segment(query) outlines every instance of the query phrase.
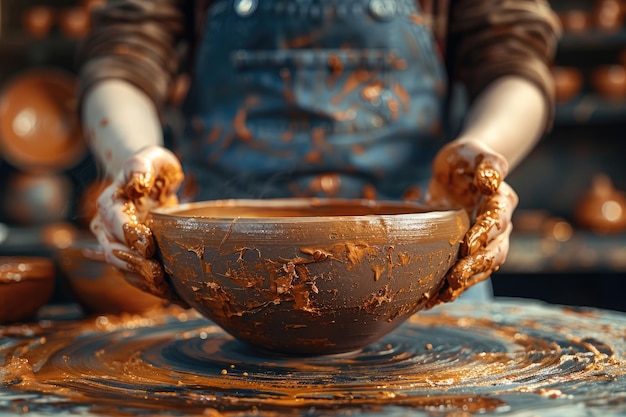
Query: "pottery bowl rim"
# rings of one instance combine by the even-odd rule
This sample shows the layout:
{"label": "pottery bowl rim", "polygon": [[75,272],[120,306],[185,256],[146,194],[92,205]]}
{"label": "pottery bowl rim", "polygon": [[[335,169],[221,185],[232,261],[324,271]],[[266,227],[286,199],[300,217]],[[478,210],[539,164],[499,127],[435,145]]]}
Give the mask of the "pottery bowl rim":
{"label": "pottery bowl rim", "polygon": [[[161,220],[192,220],[199,223],[211,223],[232,222],[235,218],[238,223],[266,223],[283,224],[315,222],[357,221],[370,218],[374,216],[393,219],[418,219],[424,221],[440,221],[451,220],[460,215],[466,215],[465,210],[461,208],[449,208],[431,207],[421,203],[408,201],[380,200],[340,198],[312,198],[288,197],[286,198],[240,198],[209,200],[177,204],[173,206],[154,208],[150,213],[152,217]],[[209,208],[225,212],[229,209],[242,208],[269,210],[302,210],[302,215],[268,215],[264,216],[250,215],[203,215],[196,212]],[[315,209],[324,209],[325,207],[370,210],[366,212],[354,214],[315,214]],[[310,214],[306,214],[307,209],[311,209]]]}

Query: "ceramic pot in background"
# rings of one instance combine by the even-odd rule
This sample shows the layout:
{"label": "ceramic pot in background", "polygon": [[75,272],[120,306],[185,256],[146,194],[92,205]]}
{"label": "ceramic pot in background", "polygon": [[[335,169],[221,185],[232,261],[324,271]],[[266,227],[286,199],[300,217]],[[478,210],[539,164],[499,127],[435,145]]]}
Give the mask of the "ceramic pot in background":
{"label": "ceramic pot in background", "polygon": [[574,98],[579,94],[583,84],[583,77],[581,72],[578,68],[559,66],[555,66],[552,70],[554,76],[555,86],[555,95],[557,102],[566,102]]}
{"label": "ceramic pot in background", "polygon": [[598,95],[608,100],[617,101],[622,100],[626,98],[626,67],[616,64],[614,65],[607,65],[594,68],[591,73],[591,81],[594,89]]}
{"label": "ceramic pot in background", "polygon": [[90,11],[83,7],[76,6],[74,7],[69,7],[61,10],[58,16],[58,23],[61,33],[66,37],[70,39],[79,39],[84,37],[89,31],[91,23],[90,18]]}
{"label": "ceramic pot in background", "polygon": [[54,25],[55,15],[53,8],[46,6],[33,6],[26,9],[22,16],[22,23],[25,30],[31,37],[38,39],[46,37],[49,33],[53,25]]}
{"label": "ceramic pot in background", "polygon": [[580,226],[599,233],[620,233],[626,231],[626,193],[616,189],[610,177],[604,174],[596,174],[592,180],[591,188],[587,190],[580,200],[575,212],[575,219]]}
{"label": "ceramic pot in background", "polygon": [[584,32],[590,29],[592,22],[592,16],[588,11],[584,10],[572,9],[573,10],[568,10],[558,13],[558,16],[564,31],[574,33],[579,33]]}
{"label": "ceramic pot in background", "polygon": [[38,311],[51,297],[54,289],[55,277],[55,270],[53,260],[41,257],[8,257],[2,256],[0,260],[0,323],[5,323],[29,320],[35,316]]}
{"label": "ceramic pot in background", "polygon": [[86,148],[80,127],[76,110],[76,79],[74,75],[61,70],[40,68],[26,70],[13,77],[4,85],[0,94],[0,155],[13,165],[24,171],[58,171],[71,167],[86,155]]}
{"label": "ceramic pot in background", "polygon": [[97,212],[97,200],[101,193],[112,182],[109,180],[96,180],[87,186],[82,192],[78,199],[76,209],[76,218],[80,226],[87,228]]}
{"label": "ceramic pot in background", "polygon": [[87,314],[95,314],[141,313],[164,306],[166,301],[149,294],[129,284],[124,277],[124,273],[106,262],[103,254],[96,241],[77,241],[69,247],[59,250],[56,257],[63,281],[67,284],[71,293]]}
{"label": "ceramic pot in background", "polygon": [[11,174],[6,183],[3,191],[0,196],[2,211],[7,221],[25,226],[55,223],[63,221],[68,215],[71,208],[72,184],[63,174],[43,173],[18,173]]}
{"label": "ceramic pot in background", "polygon": [[622,0],[596,0],[594,14],[594,22],[596,27],[601,30],[610,31],[617,31],[622,29],[624,24],[624,5]]}

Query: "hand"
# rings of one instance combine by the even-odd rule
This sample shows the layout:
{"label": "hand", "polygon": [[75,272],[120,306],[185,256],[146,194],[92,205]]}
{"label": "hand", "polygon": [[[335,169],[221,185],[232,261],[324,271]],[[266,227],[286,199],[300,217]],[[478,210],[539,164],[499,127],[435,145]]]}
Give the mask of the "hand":
{"label": "hand", "polygon": [[160,263],[152,258],[156,250],[155,242],[150,229],[144,224],[151,209],[158,207],[177,204],[178,200],[176,193],[184,177],[180,162],[170,151],[158,146],[151,146],[137,153],[125,163],[122,170],[110,185],[100,195],[97,202],[98,212],[91,222],[90,227],[103,249],[106,261],[121,269],[127,271],[126,278],[132,284],[163,298],[173,298],[171,292],[163,279],[164,274]]}
{"label": "hand", "polygon": [[431,307],[437,304],[454,300],[467,288],[486,279],[504,263],[509,249],[509,239],[512,229],[512,215],[518,203],[518,197],[514,190],[503,180],[508,172],[508,164],[505,158],[477,140],[454,141],[440,150],[433,162],[433,178],[429,186],[427,202],[431,206],[448,208],[461,207],[465,208],[471,219],[475,219],[472,226],[466,234],[461,246],[460,258],[448,271],[445,282],[437,297],[430,302]]}

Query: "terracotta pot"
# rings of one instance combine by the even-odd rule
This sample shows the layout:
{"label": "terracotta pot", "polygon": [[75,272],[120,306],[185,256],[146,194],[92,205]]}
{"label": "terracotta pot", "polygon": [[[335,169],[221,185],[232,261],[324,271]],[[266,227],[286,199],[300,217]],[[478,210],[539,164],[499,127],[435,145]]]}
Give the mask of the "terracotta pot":
{"label": "terracotta pot", "polygon": [[93,11],[93,9],[101,7],[105,5],[106,4],[106,0],[81,0],[80,4],[83,8],[89,12]]}
{"label": "terracotta pot", "polygon": [[597,174],[593,179],[591,188],[582,196],[575,212],[575,217],[578,224],[583,227],[599,233],[620,233],[626,231],[626,193],[616,190],[609,176],[602,174]]}
{"label": "terracotta pot", "polygon": [[89,11],[85,8],[81,7],[70,7],[64,9],[60,12],[58,24],[62,34],[66,37],[72,39],[79,39],[84,37],[89,32],[91,23]]}
{"label": "terracotta pot", "polygon": [[96,180],[84,189],[82,193],[79,197],[77,203],[76,217],[80,225],[84,227],[88,227],[90,222],[97,213],[97,200],[104,189],[112,182],[109,180]]}
{"label": "terracotta pot", "polygon": [[85,156],[86,149],[77,117],[75,96],[76,84],[74,75],[58,70],[48,69],[30,69],[18,74],[6,83],[0,94],[0,154],[13,165],[25,171],[47,170],[61,170],[72,166]]}
{"label": "terracotta pot", "polygon": [[592,22],[592,16],[588,11],[584,10],[580,10],[572,9],[557,14],[559,18],[564,31],[575,33],[585,32],[590,29]]}
{"label": "terracotta pot", "polygon": [[22,225],[33,225],[54,223],[63,221],[67,216],[71,207],[72,186],[67,178],[59,174],[40,174],[14,173],[8,180],[2,194],[2,209],[8,221]]}
{"label": "terracotta pot", "polygon": [[609,100],[621,100],[626,98],[626,68],[621,65],[608,65],[596,68],[592,70],[591,78],[593,86],[596,92],[602,97]]}
{"label": "terracotta pot", "polygon": [[69,247],[59,250],[57,256],[57,262],[62,274],[62,278],[67,284],[73,296],[87,314],[94,314],[142,313],[163,306],[166,302],[133,286],[126,281],[122,272],[105,261],[103,253],[95,241],[79,241]]}
{"label": "terracotta pot", "polygon": [[55,277],[54,263],[47,258],[33,257],[10,257],[2,256],[0,260],[0,323],[4,323],[28,320],[34,317],[38,311],[51,297],[54,289]]}
{"label": "terracotta pot", "polygon": [[240,340],[266,350],[299,354],[328,354],[358,350],[378,340],[425,306],[438,291],[445,273],[457,258],[460,244],[470,224],[464,210],[429,212],[416,204],[378,202],[359,200],[278,199],[274,200],[232,200],[189,204],[155,211],[149,224],[155,236],[165,270],[170,273],[174,291],[186,302]]}
{"label": "terracotta pot", "polygon": [[51,7],[43,6],[33,6],[35,7],[30,7],[24,12],[22,20],[24,28],[29,35],[35,38],[43,38],[48,35],[54,23],[54,11]]}
{"label": "terracotta pot", "polygon": [[621,0],[597,0],[596,3],[594,13],[595,26],[602,30],[615,31],[619,30],[623,27],[624,21],[624,6]]}
{"label": "terracotta pot", "polygon": [[573,67],[567,67],[557,66],[553,68],[553,72],[555,83],[555,94],[557,102],[566,102],[576,97],[579,93],[582,87],[583,82],[583,78],[580,70]]}

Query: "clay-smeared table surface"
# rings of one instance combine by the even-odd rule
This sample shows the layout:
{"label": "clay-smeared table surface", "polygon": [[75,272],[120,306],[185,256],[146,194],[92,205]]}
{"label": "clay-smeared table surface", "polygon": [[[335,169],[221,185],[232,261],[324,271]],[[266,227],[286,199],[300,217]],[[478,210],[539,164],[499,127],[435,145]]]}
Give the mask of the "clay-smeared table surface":
{"label": "clay-smeared table surface", "polygon": [[626,315],[602,310],[565,308],[527,301],[500,300],[486,306],[452,303],[415,316],[379,342],[359,352],[325,357],[285,357],[257,351],[232,339],[215,325],[191,311],[171,309],[139,316],[102,316],[68,320],[43,320],[36,324],[0,326],[0,414],[108,416],[154,415],[163,416],[218,415],[297,416],[468,416],[473,415],[532,416],[613,416],[626,414]]}

